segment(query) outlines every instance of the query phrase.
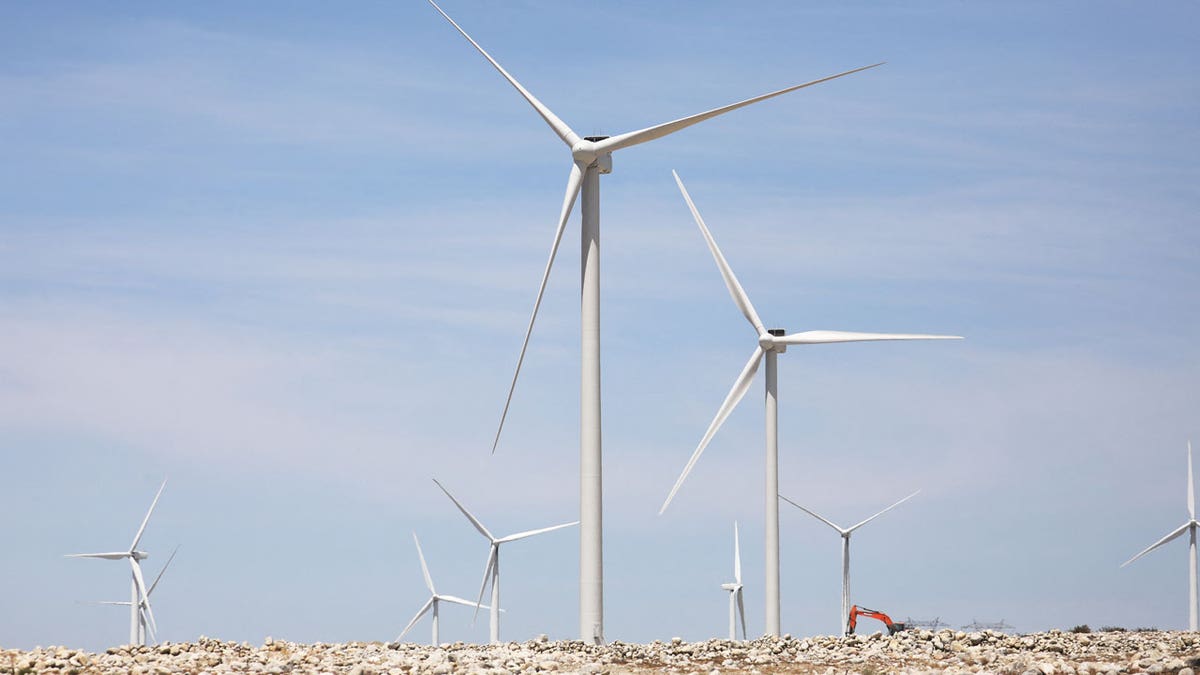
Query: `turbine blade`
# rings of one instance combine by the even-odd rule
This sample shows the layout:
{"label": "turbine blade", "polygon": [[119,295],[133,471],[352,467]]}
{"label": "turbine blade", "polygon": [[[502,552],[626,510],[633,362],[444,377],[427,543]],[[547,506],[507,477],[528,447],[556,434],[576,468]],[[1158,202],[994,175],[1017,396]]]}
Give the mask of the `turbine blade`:
{"label": "turbine blade", "polygon": [[413,536],[419,556],[421,567],[425,582],[432,594],[437,595],[436,591],[426,564],[415,530]]}
{"label": "turbine blade", "polygon": [[405,627],[396,639],[396,642],[400,642],[403,638],[412,628],[432,607],[435,599],[431,597],[420,609],[418,612]]}
{"label": "turbine blade", "polygon": [[82,604],[111,605],[115,605],[128,606],[132,604],[130,601],[76,601]]}
{"label": "turbine blade", "polygon": [[482,534],[489,539],[493,543],[495,539],[482,523],[467,510],[437,479],[432,479],[438,486],[452,501],[476,528]]}
{"label": "turbine blade", "polygon": [[1122,564],[1121,567],[1125,567],[1153,550],[1173,540],[1186,532],[1191,525],[1191,521],[1189,521],[1134,556]]}
{"label": "turbine blade", "polygon": [[467,39],[522,96],[535,110],[551,128],[569,147],[580,141],[580,137],[571,130],[568,125],[559,118],[546,106],[527,90],[514,78],[432,0],[428,1],[463,37]]}
{"label": "turbine blade", "polygon": [[718,267],[733,300],[746,318],[755,329],[758,336],[767,332],[748,297],[720,250],[693,202],[682,181],[676,172],[672,171],[678,186],[696,222],[700,228],[712,255]]}
{"label": "turbine blade", "polygon": [[533,328],[557,251],[561,242],[566,224],[581,188],[584,167],[576,162],[571,169],[558,224],[552,246],[539,287],[538,292],[519,355],[518,361],[502,413],[501,419],[493,443],[492,453],[495,453],[511,402],[520,370],[522,366]]}
{"label": "turbine blade", "polygon": [[171,563],[180,547],[177,546],[163,566],[153,582],[147,591],[147,596],[151,595],[155,589]]}
{"label": "turbine blade", "polygon": [[670,134],[703,121],[746,106],[800,89],[876,67],[884,63],[877,63],[779,90],[695,115],[640,130],[614,136],[596,143],[596,150],[600,153],[613,151],[650,141]]}
{"label": "turbine blade", "polygon": [[487,588],[491,575],[496,555],[498,551],[498,545],[493,543],[490,547],[487,561],[485,565],[484,575],[479,594],[479,597],[475,604],[476,610],[472,619],[472,626],[477,619],[480,607],[482,606],[482,599]]}
{"label": "turbine blade", "polygon": [[1188,482],[1187,484],[1188,492],[1187,496],[1188,500],[1188,511],[1190,519],[1195,520],[1195,509],[1194,482],[1192,460],[1192,452],[1190,439],[1187,444],[1188,452]]}
{"label": "turbine blade", "polygon": [[742,583],[741,564],[740,553],[740,545],[738,533],[738,526],[736,520],[734,524],[735,542],[734,571],[736,583],[740,586]]}
{"label": "turbine blade", "polygon": [[156,628],[152,622],[146,620],[149,604],[148,602],[139,608],[139,614],[142,618],[143,623],[145,623],[151,644],[157,644],[158,642],[156,632]]}
{"label": "turbine blade", "polygon": [[848,532],[848,530],[842,528],[826,518],[791,500],[780,493],[779,497],[788,503],[798,508],[824,523],[840,533],[840,534],[844,534]]}
{"label": "turbine blade", "polygon": [[137,560],[130,558],[130,562],[140,598],[140,601],[149,620],[149,626],[152,630],[156,630],[156,624],[152,610],[150,606],[147,589],[144,580],[140,565]]}
{"label": "turbine blade", "polygon": [[742,631],[743,639],[747,639],[748,635],[747,632],[742,588],[739,587],[737,591],[735,591],[736,595],[737,606],[739,614]]}
{"label": "turbine blade", "polygon": [[510,542],[540,534],[577,525],[581,521],[574,521],[572,522],[544,528],[516,533],[496,540],[497,544]]}
{"label": "turbine blade", "polygon": [[117,560],[131,557],[130,552],[111,552],[107,553],[94,553],[68,554],[63,557],[71,558],[97,558],[113,560]]}
{"label": "turbine blade", "polygon": [[691,456],[660,509],[659,515],[663,514],[669,505],[710,441],[725,420],[742,399],[746,393],[756,373],[763,354],[762,346],[757,346],[720,407],[716,415],[698,446]]}
{"label": "turbine blade", "polygon": [[489,605],[477,605],[477,603],[455,596],[438,594],[437,597],[440,601],[444,601],[471,607],[478,607],[480,609],[490,609]]}
{"label": "turbine blade", "polygon": [[166,480],[164,479],[153,501],[136,534],[130,547],[131,552],[136,550],[142,536],[153,511],[165,487]]}
{"label": "turbine blade", "polygon": [[852,532],[855,530],[896,507],[915,496],[920,492],[920,488],[918,490],[884,509],[872,516],[848,528],[847,532]]}
{"label": "turbine blade", "polygon": [[775,342],[798,345],[803,344],[822,344],[867,341],[911,340],[929,340],[964,339],[960,336],[916,334],[894,334],[817,330],[812,330],[786,335],[775,339]]}

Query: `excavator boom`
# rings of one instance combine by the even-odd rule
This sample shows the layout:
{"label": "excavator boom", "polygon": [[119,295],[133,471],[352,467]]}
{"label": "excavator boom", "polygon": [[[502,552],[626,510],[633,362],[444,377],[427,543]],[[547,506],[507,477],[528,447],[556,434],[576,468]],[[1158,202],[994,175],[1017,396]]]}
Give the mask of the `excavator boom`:
{"label": "excavator boom", "polygon": [[903,623],[895,622],[885,613],[875,610],[864,608],[855,605],[851,607],[848,625],[848,634],[854,634],[856,627],[858,617],[862,616],[876,619],[884,623],[888,630],[888,635],[893,635],[898,632],[905,630],[908,626]]}

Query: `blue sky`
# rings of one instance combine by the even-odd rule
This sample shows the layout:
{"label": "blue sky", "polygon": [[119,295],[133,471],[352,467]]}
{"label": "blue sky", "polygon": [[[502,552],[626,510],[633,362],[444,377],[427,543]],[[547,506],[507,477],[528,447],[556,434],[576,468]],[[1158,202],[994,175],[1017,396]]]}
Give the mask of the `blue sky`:
{"label": "blue sky", "polygon": [[[1184,521],[1185,442],[1197,434],[1200,91],[1194,3],[627,3],[448,1],[442,7],[575,130],[586,135],[626,132],[879,60],[887,66],[778,98],[618,154],[602,183],[606,630],[610,640],[699,639],[724,634],[733,520],[741,523],[750,633],[762,632],[762,379],[716,437],[667,515],[656,510],[754,345],[669,175],[677,169],[765,321],[792,331],[815,329],[957,333],[965,342],[795,347],[780,358],[782,491],[839,522],[855,522],[919,487],[921,495],[855,535],[852,599],[900,617],[1006,621],[1028,631],[1075,624],[1186,627],[1186,544],[1178,541],[1122,570],[1117,565]],[[498,454],[487,454],[561,202],[569,154],[539,118],[431,7],[418,1],[332,7],[320,3],[28,4],[0,8],[0,339],[0,644],[103,647],[126,639],[126,613],[76,602],[127,597],[124,567],[61,554],[126,546],[163,475],[171,479],[144,539],[151,574],[177,543],[183,547],[155,596],[162,639],[392,640],[425,598],[410,532],[419,533],[440,591],[476,594],[487,546],[429,480],[436,475],[495,531],[520,531],[578,517],[578,217],[568,227]],[[504,637],[576,636],[578,535],[570,530],[513,544],[504,553]],[[783,630],[799,635],[838,630],[839,541],[817,522],[783,505]],[[443,638],[484,641],[487,626],[449,608]]]}

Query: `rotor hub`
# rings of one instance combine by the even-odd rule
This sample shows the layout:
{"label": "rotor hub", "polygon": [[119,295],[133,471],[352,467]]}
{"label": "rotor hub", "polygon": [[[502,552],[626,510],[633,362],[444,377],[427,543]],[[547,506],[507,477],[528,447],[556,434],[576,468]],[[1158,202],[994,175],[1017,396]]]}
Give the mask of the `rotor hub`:
{"label": "rotor hub", "polygon": [[787,332],[783,329],[768,329],[764,334],[760,335],[758,341],[761,348],[765,351],[773,351],[777,353],[786,353],[786,344],[777,342],[775,338],[784,336]]}

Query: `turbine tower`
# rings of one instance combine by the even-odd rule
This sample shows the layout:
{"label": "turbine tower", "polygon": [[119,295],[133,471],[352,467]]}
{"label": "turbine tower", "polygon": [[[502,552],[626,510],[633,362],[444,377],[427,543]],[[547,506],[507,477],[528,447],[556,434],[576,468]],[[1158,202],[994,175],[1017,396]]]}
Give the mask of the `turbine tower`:
{"label": "turbine tower", "polygon": [[499,570],[500,564],[499,559],[500,545],[506,543],[580,524],[577,521],[529,531],[525,531],[498,538],[492,535],[483,524],[460,503],[441,483],[434,479],[435,484],[445,493],[472,524],[490,543],[489,551],[478,601],[472,604],[480,605],[490,580],[492,593],[491,597],[489,638],[492,643],[499,643],[499,612],[500,594],[499,587],[500,575]]}
{"label": "turbine tower", "polygon": [[721,588],[729,592],[729,640],[736,640],[735,609],[740,618],[743,640],[748,638],[746,627],[743,596],[743,589],[741,569],[740,548],[737,524],[735,520],[734,527],[734,582],[722,584]]}
{"label": "turbine tower", "polygon": [[[148,617],[150,612],[149,599],[178,551],[177,546],[147,590],[145,599],[138,604],[139,610],[138,644],[144,644],[148,633],[152,644],[158,643],[156,632],[149,624]],[[107,605],[130,606],[134,603],[130,601],[101,601],[96,604]]]}
{"label": "turbine tower", "polygon": [[1121,565],[1125,567],[1153,550],[1181,536],[1185,531],[1189,533],[1189,595],[1188,599],[1189,617],[1189,631],[1198,631],[1198,613],[1200,613],[1200,601],[1197,590],[1197,529],[1200,525],[1196,518],[1194,481],[1193,477],[1191,441],[1187,445],[1187,507],[1189,520]]}
{"label": "turbine tower", "polygon": [[[544,291],[565,227],[577,197],[582,193],[581,268],[581,318],[580,515],[580,639],[596,644],[603,643],[602,482],[600,366],[600,294],[599,271],[600,258],[599,175],[612,173],[612,152],[663,137],[703,121],[770,98],[881,65],[877,63],[779,90],[684,118],[611,137],[595,136],[581,137],[514,78],[434,2],[428,1],[522,96],[570,150],[572,162],[558,224],[493,445],[495,452]],[[768,609],[767,633],[773,635],[780,634],[777,604],[773,616]]]}
{"label": "turbine tower", "polygon": [[[440,645],[439,634],[439,602],[443,601],[478,608],[482,607],[477,603],[454,596],[441,594],[436,591],[419,543],[416,533],[414,531],[413,536],[419,557],[425,583],[431,594],[430,598],[426,602],[398,636],[395,641],[399,643],[411,629],[428,611],[432,610],[432,638],[431,645],[436,646]],[[488,608],[486,605],[481,608]]]}
{"label": "turbine tower", "polygon": [[131,588],[130,645],[144,645],[144,636],[140,630],[140,618],[143,606],[151,630],[156,632],[157,628],[148,598],[148,592],[139,562],[150,556],[137,548],[149,520],[166,484],[164,480],[141,524],[128,551],[101,553],[70,554],[64,557],[81,558],[96,558],[113,560],[128,559],[130,564],[132,577]]}
{"label": "turbine tower", "polygon": [[768,634],[777,636],[780,611],[780,576],[778,486],[778,407],[777,356],[785,352],[788,346],[866,341],[905,340],[962,339],[958,336],[868,333],[818,330],[788,334],[782,329],[767,330],[704,222],[679,176],[673,172],[680,191],[701,231],[735,304],[752,326],[757,336],[757,345],[671,490],[659,511],[660,515],[666,510],[709,443],[725,420],[746,394],[761,362],[766,360],[765,392],[766,426],[765,493],[765,580],[764,585]]}
{"label": "turbine tower", "polygon": [[842,539],[842,594],[841,603],[842,607],[840,624],[842,635],[849,635],[849,615],[851,606],[850,593],[849,561],[850,557],[850,538],[852,533],[859,528],[915,496],[921,491],[918,490],[911,494],[864,520],[848,528],[843,528],[816,513],[780,494],[779,497],[829,526],[839,533]]}

